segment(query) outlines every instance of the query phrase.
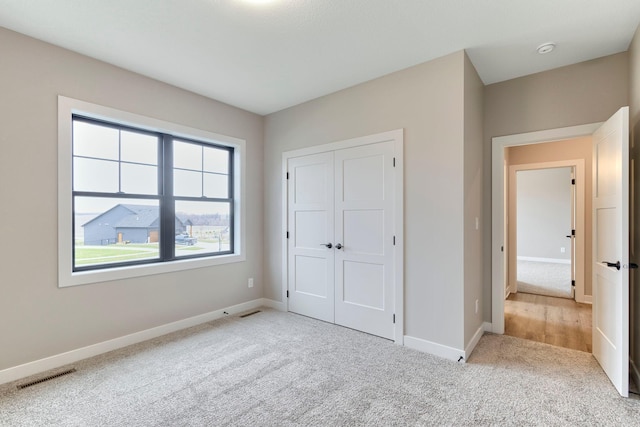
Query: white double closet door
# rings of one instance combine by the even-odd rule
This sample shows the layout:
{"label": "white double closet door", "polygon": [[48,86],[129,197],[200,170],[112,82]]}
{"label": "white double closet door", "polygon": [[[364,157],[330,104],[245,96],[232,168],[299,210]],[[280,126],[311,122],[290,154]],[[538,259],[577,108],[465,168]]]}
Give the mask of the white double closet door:
{"label": "white double closet door", "polygon": [[290,311],[390,339],[394,338],[394,255],[393,215],[394,208],[394,143],[390,141],[287,159],[289,177],[287,181],[288,249],[288,306]]}

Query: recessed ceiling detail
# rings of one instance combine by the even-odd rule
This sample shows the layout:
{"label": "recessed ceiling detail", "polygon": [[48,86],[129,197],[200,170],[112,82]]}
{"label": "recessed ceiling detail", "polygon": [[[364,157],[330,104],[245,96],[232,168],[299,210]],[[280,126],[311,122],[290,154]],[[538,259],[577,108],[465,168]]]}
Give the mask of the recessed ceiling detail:
{"label": "recessed ceiling detail", "polygon": [[537,51],[540,54],[547,54],[551,52],[556,48],[556,44],[552,42],[548,42],[550,43],[545,43],[538,46]]}
{"label": "recessed ceiling detail", "polygon": [[[260,114],[268,114],[390,73],[465,49],[484,83],[489,84],[625,51],[640,21],[640,0],[574,0],[552,1],[511,0],[436,0],[422,1],[392,0],[326,0],[318,1],[278,0],[255,8],[240,0],[187,0],[157,3],[149,0],[127,0],[91,1],[63,0],[49,1],[1,0],[0,21],[1,26],[232,105]],[[540,61],[530,48],[539,44],[542,37],[562,41],[562,49]]]}

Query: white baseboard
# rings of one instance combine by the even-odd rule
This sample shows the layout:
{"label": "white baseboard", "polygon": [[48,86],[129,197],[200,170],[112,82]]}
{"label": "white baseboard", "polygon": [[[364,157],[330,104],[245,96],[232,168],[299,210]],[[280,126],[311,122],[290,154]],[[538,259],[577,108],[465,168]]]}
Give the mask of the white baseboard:
{"label": "white baseboard", "polygon": [[536,257],[530,257],[518,256],[517,259],[519,261],[524,261],[541,262],[550,263],[567,264],[571,264],[571,260],[569,259],[544,258]]}
{"label": "white baseboard", "polygon": [[580,299],[576,298],[576,302],[581,303],[588,304],[592,304],[593,298],[591,295],[585,295]]}
{"label": "white baseboard", "polygon": [[409,348],[441,357],[454,361],[466,363],[471,354],[482,337],[487,328],[491,329],[491,324],[485,321],[477,330],[467,346],[462,350],[410,336],[404,336],[404,345]]}
{"label": "white baseboard", "polygon": [[262,298],[195,316],[109,340],[45,358],[6,369],[0,371],[0,384],[6,383],[73,363],[91,357],[151,339],[173,332],[218,319],[226,316],[225,312],[231,315],[254,309],[263,306],[278,309],[278,304],[283,304],[275,301]]}
{"label": "white baseboard", "polygon": [[265,298],[263,298],[262,301],[262,306],[263,306],[274,309],[280,311],[287,311],[285,303]]}
{"label": "white baseboard", "polygon": [[490,322],[484,322],[483,325],[483,331],[486,332],[493,333],[493,324]]}
{"label": "white baseboard", "polygon": [[484,334],[484,324],[481,324],[467,346],[465,347],[464,356],[464,361],[468,360],[471,354],[480,340],[481,338]]}
{"label": "white baseboard", "polygon": [[457,349],[440,344],[418,338],[404,335],[404,345],[409,348],[437,356],[454,361],[465,361],[465,354],[464,350]]}

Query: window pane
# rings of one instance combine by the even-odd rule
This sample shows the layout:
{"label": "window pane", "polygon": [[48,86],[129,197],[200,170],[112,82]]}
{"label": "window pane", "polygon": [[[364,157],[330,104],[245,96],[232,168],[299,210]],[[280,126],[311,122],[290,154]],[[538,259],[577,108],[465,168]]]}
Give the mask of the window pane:
{"label": "window pane", "polygon": [[229,151],[211,147],[204,147],[204,171],[211,172],[215,172],[225,174],[229,174]]}
{"label": "window pane", "polygon": [[85,267],[90,266],[159,258],[159,201],[153,200],[81,197],[74,197],[74,267]]}
{"label": "window pane", "polygon": [[185,197],[202,197],[202,172],[196,172],[180,170],[174,170],[174,195]]}
{"label": "window pane", "polygon": [[73,154],[76,156],[82,156],[106,159],[119,160],[119,130],[117,129],[79,121],[73,121]]}
{"label": "window pane", "polygon": [[122,131],[121,136],[121,160],[128,162],[143,163],[153,165],[157,165],[158,155],[158,138],[155,136],[126,131]]}
{"label": "window pane", "polygon": [[214,198],[228,198],[228,176],[226,175],[204,173],[204,196]]}
{"label": "window pane", "polygon": [[153,195],[158,194],[158,176],[157,167],[134,164],[122,163],[121,166],[121,177],[122,175],[121,191],[126,193],[145,194]]}
{"label": "window pane", "polygon": [[200,145],[184,142],[174,141],[173,148],[173,164],[174,168],[190,169],[199,171],[202,170],[202,146]]}
{"label": "window pane", "polygon": [[102,160],[98,160],[82,158],[74,158],[73,165],[73,191],[80,191],[105,192],[117,192],[119,183],[118,172],[118,162]]}
{"label": "window pane", "polygon": [[204,202],[182,201],[176,201],[176,257],[180,257],[223,252],[229,252],[231,247],[230,220],[230,203]]}

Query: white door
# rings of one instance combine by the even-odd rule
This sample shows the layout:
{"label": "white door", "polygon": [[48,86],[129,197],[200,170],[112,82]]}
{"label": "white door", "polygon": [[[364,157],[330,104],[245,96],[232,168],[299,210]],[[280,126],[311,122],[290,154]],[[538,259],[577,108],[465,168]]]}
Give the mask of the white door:
{"label": "white door", "polygon": [[342,149],[331,152],[291,158],[287,162],[288,178],[288,269],[289,311],[331,322],[390,339],[394,339],[394,238],[393,234],[394,214],[394,141],[389,141]]}
{"label": "white door", "polygon": [[288,189],[288,257],[289,310],[293,312],[334,323],[334,249],[328,245],[334,241],[334,186],[333,153],[330,152],[288,159],[289,182]]}
{"label": "white door", "polygon": [[629,329],[629,233],[628,194],[629,190],[628,107],[623,107],[593,134],[594,151],[593,170],[593,307],[593,353],[607,375],[622,396],[628,397]]}
{"label": "white door", "polygon": [[335,207],[336,211],[335,226],[336,257],[335,284],[335,323],[389,339],[394,337],[393,238],[394,177],[393,168],[394,145],[392,141],[336,151],[335,156]]}

